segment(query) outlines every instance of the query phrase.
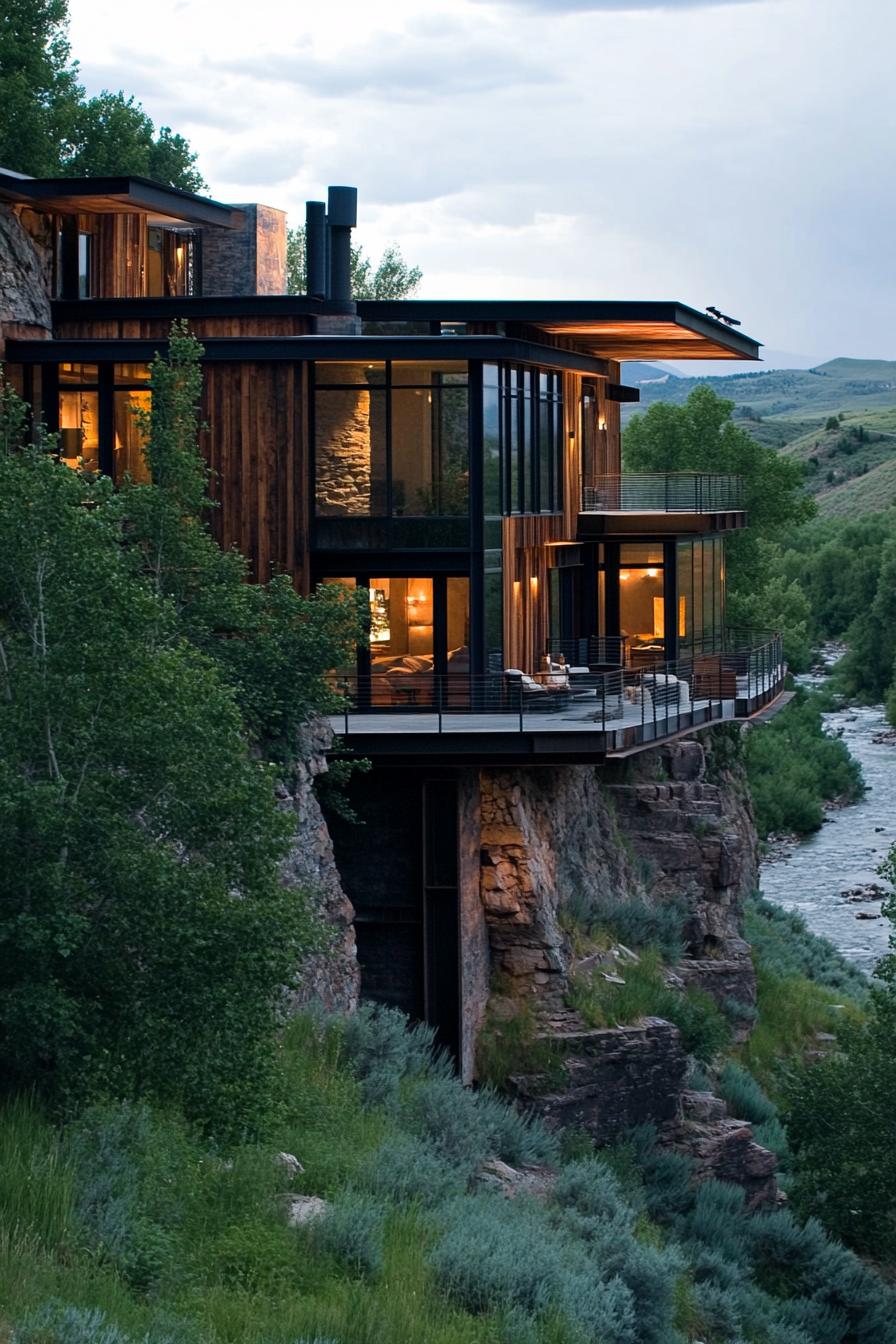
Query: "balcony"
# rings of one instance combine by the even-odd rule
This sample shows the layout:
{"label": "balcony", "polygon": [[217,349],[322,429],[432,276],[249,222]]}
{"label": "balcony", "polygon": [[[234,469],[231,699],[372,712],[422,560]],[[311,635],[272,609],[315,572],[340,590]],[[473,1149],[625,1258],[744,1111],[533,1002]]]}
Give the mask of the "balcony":
{"label": "balcony", "polygon": [[397,760],[428,755],[460,763],[587,762],[622,756],[715,722],[747,719],[766,709],[783,693],[785,672],[780,635],[765,632],[727,631],[722,648],[643,668],[580,671],[566,677],[547,674],[527,678],[511,670],[483,675],[422,673],[399,676],[334,676],[331,683],[344,699],[344,710],[330,718],[341,745],[360,755]]}
{"label": "balcony", "polygon": [[734,530],[746,525],[743,482],[737,475],[679,472],[586,476],[581,479],[579,526],[579,536],[636,533],[646,531],[673,533]]}

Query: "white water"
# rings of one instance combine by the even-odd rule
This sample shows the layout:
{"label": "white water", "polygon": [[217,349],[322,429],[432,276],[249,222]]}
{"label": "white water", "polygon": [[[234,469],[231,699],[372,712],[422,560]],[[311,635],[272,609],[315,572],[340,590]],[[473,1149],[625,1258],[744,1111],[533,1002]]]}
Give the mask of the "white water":
{"label": "white water", "polygon": [[[857,920],[857,912],[880,913],[881,901],[852,904],[842,900],[842,889],[876,882],[886,886],[875,870],[896,839],[896,744],[872,742],[873,735],[889,728],[881,706],[847,708],[823,715],[828,733],[843,728],[842,739],[862,767],[868,791],[858,803],[831,812],[821,830],[796,846],[786,858],[763,863],[760,872],[761,890],[768,899],[802,914],[812,931],[830,940],[843,954],[865,971],[870,973],[877,959],[886,951],[891,924],[885,919]],[[799,678],[803,684],[819,684],[818,678]]]}

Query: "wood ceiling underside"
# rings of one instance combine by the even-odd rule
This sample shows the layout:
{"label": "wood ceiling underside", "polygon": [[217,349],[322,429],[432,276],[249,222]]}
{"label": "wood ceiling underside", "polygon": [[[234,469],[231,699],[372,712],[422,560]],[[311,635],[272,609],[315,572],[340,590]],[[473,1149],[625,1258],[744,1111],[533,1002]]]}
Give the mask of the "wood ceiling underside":
{"label": "wood ceiling underside", "polygon": [[723,333],[716,339],[671,322],[571,323],[539,323],[541,329],[549,333],[573,338],[592,355],[602,358],[623,361],[647,359],[749,359],[750,355],[723,344]]}

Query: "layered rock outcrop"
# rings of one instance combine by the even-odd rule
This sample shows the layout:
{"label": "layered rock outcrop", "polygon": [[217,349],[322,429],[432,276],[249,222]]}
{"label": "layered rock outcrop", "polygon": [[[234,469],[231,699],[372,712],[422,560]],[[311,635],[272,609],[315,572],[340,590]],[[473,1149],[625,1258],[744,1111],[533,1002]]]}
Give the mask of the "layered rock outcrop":
{"label": "layered rock outcrop", "polygon": [[278,793],[280,805],[292,817],[294,829],[290,848],[281,868],[281,881],[288,887],[305,893],[324,926],[328,939],[326,947],[302,963],[299,982],[289,990],[289,1006],[294,1009],[312,1002],[320,1003],[330,1011],[352,1012],[357,1005],[360,992],[360,971],[356,954],[353,906],[345,894],[335,862],[332,841],[314,788],[315,780],[327,770],[326,752],[333,738],[328,726],[319,721],[304,731],[299,760],[289,780],[281,783]]}
{"label": "layered rock outcrop", "polygon": [[45,232],[46,226],[41,217],[18,208],[0,205],[0,343],[7,337],[35,337],[49,334],[52,324],[50,304],[52,260],[52,238]]}

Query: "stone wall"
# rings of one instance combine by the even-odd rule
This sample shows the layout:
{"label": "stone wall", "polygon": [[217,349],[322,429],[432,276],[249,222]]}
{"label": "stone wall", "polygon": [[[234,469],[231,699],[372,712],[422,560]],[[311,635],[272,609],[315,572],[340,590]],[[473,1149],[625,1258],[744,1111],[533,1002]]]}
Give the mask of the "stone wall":
{"label": "stone wall", "polygon": [[288,887],[307,894],[314,909],[326,927],[331,940],[322,952],[308,959],[300,969],[296,986],[289,991],[289,1004],[294,1010],[309,1002],[319,1002],[332,1011],[351,1012],[357,1006],[360,988],[360,972],[356,955],[353,908],[343,890],[335,862],[332,842],[314,788],[315,779],[327,769],[325,753],[333,737],[328,726],[319,721],[314,727],[306,730],[300,753],[301,758],[290,780],[281,784],[279,792],[280,805],[294,820],[294,832],[290,850],[281,868],[281,880]]}
{"label": "stone wall", "polygon": [[562,1050],[566,1082],[553,1090],[546,1090],[540,1078],[513,1078],[512,1083],[518,1099],[541,1116],[551,1128],[584,1130],[599,1144],[610,1143],[626,1130],[642,1124],[677,1124],[688,1064],[677,1027],[661,1019],[647,1018],[638,1024],[615,1028],[581,1029],[553,1032],[552,1039]]}
{"label": "stone wall", "polygon": [[320,392],[315,398],[315,470],[316,510],[318,514],[334,516],[363,516],[376,512],[371,495],[374,428],[370,417],[379,411],[379,405],[371,406],[371,392],[367,383],[363,366],[348,364],[338,367],[339,382],[359,384],[356,393],[351,387]]}
{"label": "stone wall", "polygon": [[207,295],[281,295],[286,293],[286,214],[282,211],[261,204],[242,204],[233,208],[243,212],[242,221],[235,229],[209,226],[202,229],[202,294]]}
{"label": "stone wall", "polygon": [[15,207],[0,205],[0,345],[5,338],[49,335],[52,324],[50,302],[52,287],[52,239],[46,217]]}

